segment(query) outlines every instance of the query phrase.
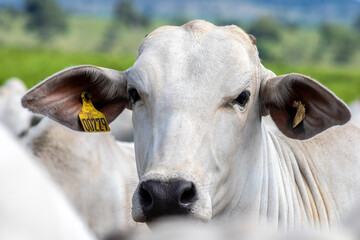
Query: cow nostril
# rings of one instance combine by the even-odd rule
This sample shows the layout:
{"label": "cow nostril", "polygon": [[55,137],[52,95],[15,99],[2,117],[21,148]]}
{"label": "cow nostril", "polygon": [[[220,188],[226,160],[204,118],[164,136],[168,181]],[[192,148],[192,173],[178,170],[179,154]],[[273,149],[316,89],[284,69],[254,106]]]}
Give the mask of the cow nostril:
{"label": "cow nostril", "polygon": [[141,201],[144,207],[150,207],[152,205],[153,201],[153,200],[150,193],[145,189],[144,189],[143,185],[142,185],[139,190],[139,194],[141,199]]}
{"label": "cow nostril", "polygon": [[193,183],[192,182],[190,188],[185,189],[184,191],[180,197],[180,201],[181,205],[185,205],[185,206],[189,205],[193,204],[192,203],[195,199],[196,195],[196,191],[195,187]]}

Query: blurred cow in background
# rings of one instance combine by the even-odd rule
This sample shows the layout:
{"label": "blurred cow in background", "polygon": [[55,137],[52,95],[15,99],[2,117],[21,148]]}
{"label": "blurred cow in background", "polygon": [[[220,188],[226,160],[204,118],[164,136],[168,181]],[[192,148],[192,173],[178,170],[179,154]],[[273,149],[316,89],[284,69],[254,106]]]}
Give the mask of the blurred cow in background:
{"label": "blurred cow in background", "polygon": [[21,105],[21,99],[27,90],[25,84],[19,79],[15,78],[11,78],[4,83],[0,88],[0,122],[5,126],[10,129],[10,132],[19,137],[23,136],[26,132],[32,125],[36,124],[40,117],[30,112],[25,110]]}
{"label": "blurred cow in background", "polygon": [[84,240],[95,240],[87,227],[81,220],[56,184],[52,180],[43,168],[31,158],[29,153],[25,151],[22,147],[6,128],[0,123],[0,208],[0,239],[7,240],[30,240],[34,239],[39,240],[67,240],[71,239]]}
{"label": "blurred cow in background", "polygon": [[46,168],[55,181],[61,188],[79,212],[83,219],[87,222],[89,226],[99,237],[103,237],[112,232],[124,230],[135,227],[136,223],[131,219],[131,198],[138,182],[136,168],[133,143],[118,142],[109,133],[87,134],[83,134],[69,129],[45,117],[39,124],[31,129],[24,140],[25,144],[37,158],[40,163]]}

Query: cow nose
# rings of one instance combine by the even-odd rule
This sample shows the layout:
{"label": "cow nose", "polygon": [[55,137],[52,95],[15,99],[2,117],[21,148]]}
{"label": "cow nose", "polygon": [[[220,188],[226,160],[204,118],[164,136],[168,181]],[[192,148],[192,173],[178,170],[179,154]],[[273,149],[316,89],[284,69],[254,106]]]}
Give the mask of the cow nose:
{"label": "cow nose", "polygon": [[197,196],[196,189],[194,183],[179,179],[175,180],[165,181],[150,180],[142,182],[139,189],[140,200],[147,223],[157,218],[161,217],[177,215],[187,215],[190,211],[192,204],[197,200]]}

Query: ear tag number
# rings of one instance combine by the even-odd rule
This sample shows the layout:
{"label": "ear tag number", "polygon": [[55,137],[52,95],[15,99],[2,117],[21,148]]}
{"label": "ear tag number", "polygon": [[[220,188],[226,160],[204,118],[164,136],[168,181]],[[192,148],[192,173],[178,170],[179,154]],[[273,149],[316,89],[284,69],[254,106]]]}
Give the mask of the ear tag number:
{"label": "ear tag number", "polygon": [[292,105],[295,108],[297,108],[296,114],[294,118],[293,124],[293,128],[294,128],[300,124],[303,120],[305,117],[305,104],[301,104],[303,103],[300,101],[294,101]]}
{"label": "ear tag number", "polygon": [[106,132],[110,131],[110,128],[104,114],[97,110],[95,108],[92,103],[91,98],[91,94],[86,92],[82,92],[81,96],[83,105],[82,108],[81,112],[79,114],[79,118],[83,127],[83,129],[87,132]]}

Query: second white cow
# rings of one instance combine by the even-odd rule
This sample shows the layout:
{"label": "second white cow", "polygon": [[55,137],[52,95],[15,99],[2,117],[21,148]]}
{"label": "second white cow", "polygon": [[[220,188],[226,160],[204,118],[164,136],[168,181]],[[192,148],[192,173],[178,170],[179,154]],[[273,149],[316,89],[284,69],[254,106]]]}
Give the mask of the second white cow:
{"label": "second white cow", "polygon": [[[102,111],[110,122],[125,108],[133,109],[133,117],[136,160],[140,182],[133,198],[132,215],[135,221],[150,222],[161,217],[171,215],[185,215],[204,221],[214,218],[224,218],[243,217],[264,220],[280,228],[291,229],[305,227],[331,228],[336,225],[353,200],[360,192],[360,129],[347,123],[351,116],[348,107],[326,88],[311,78],[298,74],[276,76],[261,64],[254,38],[235,26],[218,27],[204,21],[192,21],[180,27],[162,27],[149,34],[140,45],[137,59],[133,66],[124,72],[92,66],[80,66],[67,69],[52,76],[29,91],[22,100],[23,105],[32,111],[43,114],[75,130],[83,131],[78,118],[82,105],[79,97],[84,90],[93,94],[93,103],[98,110]],[[269,114],[282,133],[270,131],[261,119]],[[298,126],[293,127],[294,120],[301,105],[305,105],[305,117]]]}
{"label": "second white cow", "polygon": [[39,117],[22,108],[21,104],[21,100],[22,96],[26,93],[27,89],[24,83],[20,79],[14,78],[9,78],[0,89],[0,122],[6,126],[13,134],[20,137],[23,136],[33,123],[37,121]]}
{"label": "second white cow", "polygon": [[84,240],[95,240],[95,237],[91,234],[86,226],[81,220],[56,184],[52,180],[48,174],[44,171],[43,167],[35,162],[11,134],[13,133],[7,129],[0,123],[0,209],[0,239],[13,240],[29,240],[33,239],[40,240],[67,240],[71,239]]}
{"label": "second white cow", "polygon": [[136,188],[137,182],[134,152],[134,145],[130,143],[117,142],[110,133],[94,134],[84,134],[73,131],[45,117],[38,125],[30,129],[24,140],[25,144],[33,153],[41,164],[47,169],[51,176],[64,192],[68,198],[78,211],[83,219],[99,238],[103,238],[111,233],[129,229],[137,225],[131,218],[131,197]]}

